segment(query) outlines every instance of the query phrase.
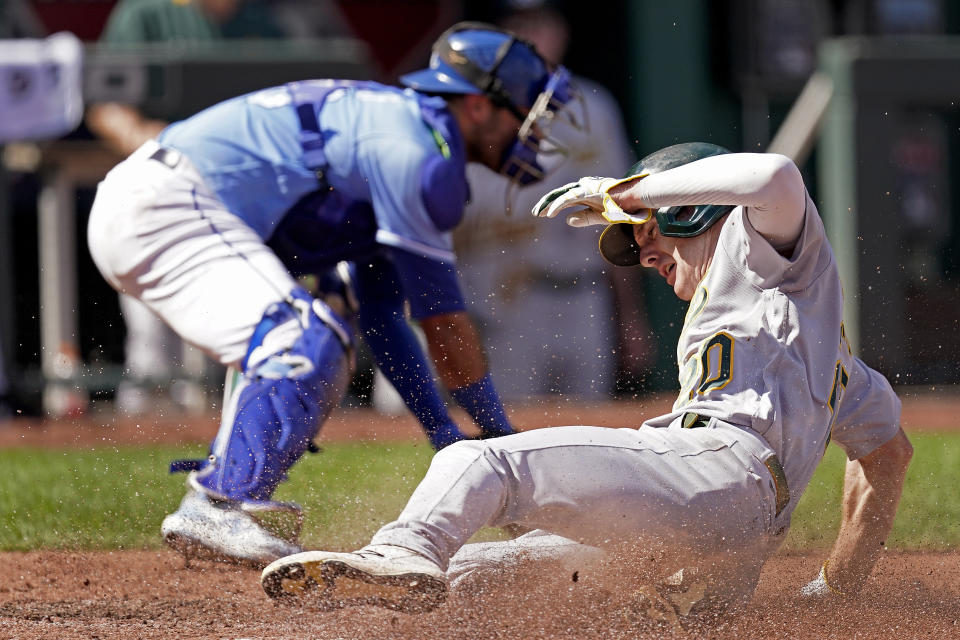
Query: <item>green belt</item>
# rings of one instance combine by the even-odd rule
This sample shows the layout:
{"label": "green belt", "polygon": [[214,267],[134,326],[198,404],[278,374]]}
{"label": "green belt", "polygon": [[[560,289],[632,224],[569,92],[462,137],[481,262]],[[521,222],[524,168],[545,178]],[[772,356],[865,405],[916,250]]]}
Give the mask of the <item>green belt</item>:
{"label": "green belt", "polygon": [[[783,467],[777,455],[773,454],[767,458],[763,462],[773,480],[776,494],[776,516],[779,516],[790,500],[790,493]],[[682,419],[682,427],[688,429],[706,427],[711,418],[694,413],[685,413]]]}

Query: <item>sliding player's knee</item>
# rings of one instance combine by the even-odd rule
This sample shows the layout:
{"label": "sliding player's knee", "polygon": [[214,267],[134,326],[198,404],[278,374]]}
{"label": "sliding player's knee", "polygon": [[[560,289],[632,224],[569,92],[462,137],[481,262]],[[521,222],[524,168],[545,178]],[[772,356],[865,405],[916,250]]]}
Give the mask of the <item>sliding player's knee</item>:
{"label": "sliding player's knee", "polygon": [[483,456],[484,445],[482,441],[476,440],[462,440],[453,443],[435,453],[432,464],[447,467],[466,467],[479,461]]}

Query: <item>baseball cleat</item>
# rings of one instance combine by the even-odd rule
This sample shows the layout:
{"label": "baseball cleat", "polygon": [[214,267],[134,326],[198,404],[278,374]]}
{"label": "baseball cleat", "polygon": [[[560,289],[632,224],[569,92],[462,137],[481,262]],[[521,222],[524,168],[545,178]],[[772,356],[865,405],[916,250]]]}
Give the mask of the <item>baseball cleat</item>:
{"label": "baseball cleat", "polygon": [[262,587],[268,596],[277,600],[304,603],[309,602],[327,610],[352,606],[373,605],[409,613],[430,611],[444,602],[448,591],[444,571],[435,563],[419,554],[404,548],[390,545],[370,545],[358,551],[350,553],[310,551],[277,560],[264,569],[261,578]]}
{"label": "baseball cleat", "polygon": [[191,489],[183,499],[179,508],[163,520],[161,531],[166,544],[189,559],[195,558],[262,566],[287,555],[299,553],[302,549],[298,544],[282,539],[267,530],[237,502],[216,500]]}

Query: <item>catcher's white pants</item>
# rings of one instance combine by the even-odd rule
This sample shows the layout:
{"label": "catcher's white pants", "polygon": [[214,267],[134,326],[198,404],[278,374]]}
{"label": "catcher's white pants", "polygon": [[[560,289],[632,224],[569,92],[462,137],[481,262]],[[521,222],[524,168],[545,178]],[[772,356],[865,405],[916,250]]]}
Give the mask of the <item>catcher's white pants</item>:
{"label": "catcher's white pants", "polygon": [[252,333],[269,304],[282,301],[296,284],[281,262],[250,227],[226,209],[222,201],[210,190],[185,156],[172,168],[150,157],[159,147],[151,140],[109,172],[98,188],[88,227],[88,242],[94,262],[113,287],[142,301],[179,335],[225,365],[237,365],[245,355]]}
{"label": "catcher's white pants", "polygon": [[165,323],[161,320],[145,305],[136,298],[125,294],[120,294],[119,298],[121,313],[127,328],[127,338],[124,344],[126,373],[134,379],[151,379],[160,380],[174,377],[174,370],[180,366],[180,351],[181,341]]}
{"label": "catcher's white pants", "polygon": [[737,558],[735,564],[749,573],[747,588],[751,589],[764,560],[775,548],[784,523],[776,521],[776,486],[762,461],[773,453],[762,438],[713,418],[707,427],[693,429],[663,428],[615,429],[581,426],[541,429],[490,440],[459,442],[437,453],[426,475],[396,521],[383,527],[373,538],[372,544],[392,544],[415,550],[443,566],[480,527],[513,524],[558,535],[549,537],[525,536],[511,542],[464,547],[450,566],[453,579],[522,553],[525,545],[535,555],[552,556],[584,552],[583,545],[644,554],[654,549],[675,556],[681,564],[670,569],[670,575],[692,556]]}

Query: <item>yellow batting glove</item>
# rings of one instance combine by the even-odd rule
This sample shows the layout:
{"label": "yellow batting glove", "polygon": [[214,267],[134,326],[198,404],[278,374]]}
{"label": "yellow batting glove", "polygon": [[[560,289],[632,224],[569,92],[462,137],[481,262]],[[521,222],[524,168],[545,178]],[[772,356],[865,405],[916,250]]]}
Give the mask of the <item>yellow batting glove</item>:
{"label": "yellow batting glove", "polygon": [[596,177],[586,177],[553,190],[542,197],[534,207],[532,212],[534,216],[552,218],[565,209],[580,208],[577,212],[571,214],[566,221],[572,226],[587,226],[593,224],[625,223],[640,224],[647,222],[650,218],[650,211],[646,209],[636,214],[625,213],[609,194],[609,190],[617,185],[637,179],[638,175],[623,179]]}

